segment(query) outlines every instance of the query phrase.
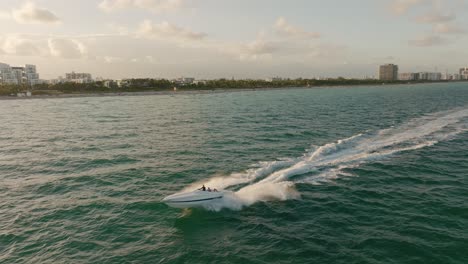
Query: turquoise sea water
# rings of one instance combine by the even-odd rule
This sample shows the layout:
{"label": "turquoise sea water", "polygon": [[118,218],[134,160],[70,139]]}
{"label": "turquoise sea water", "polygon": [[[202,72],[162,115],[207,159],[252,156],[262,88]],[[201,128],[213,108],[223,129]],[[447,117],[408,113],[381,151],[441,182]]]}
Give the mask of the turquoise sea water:
{"label": "turquoise sea water", "polygon": [[[355,87],[232,92],[190,95],[107,97],[0,101],[0,263],[468,263],[468,83],[404,86]],[[233,196],[210,208],[189,210],[173,209],[159,202],[162,198],[192,185],[197,186],[202,183],[233,191]]]}

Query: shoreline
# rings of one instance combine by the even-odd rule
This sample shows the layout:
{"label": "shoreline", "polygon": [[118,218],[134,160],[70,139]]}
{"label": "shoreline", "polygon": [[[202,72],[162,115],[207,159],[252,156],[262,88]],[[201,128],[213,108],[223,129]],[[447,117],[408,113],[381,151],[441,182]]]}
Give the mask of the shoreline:
{"label": "shoreline", "polygon": [[95,93],[67,93],[52,95],[33,95],[28,97],[6,96],[0,96],[0,100],[18,100],[41,99],[79,98],[96,97],[107,97],[130,96],[162,95],[184,95],[207,94],[237,92],[260,91],[282,90],[297,89],[318,89],[341,88],[368,87],[373,86],[377,87],[384,86],[401,86],[405,85],[410,86],[420,85],[437,84],[459,83],[461,82],[430,82],[428,83],[416,83],[394,84],[383,84],[377,85],[373,84],[365,85],[367,84],[351,85],[327,85],[321,86],[299,87],[285,87],[253,88],[228,88],[210,89],[188,90],[166,91],[152,91],[130,92],[117,92]]}

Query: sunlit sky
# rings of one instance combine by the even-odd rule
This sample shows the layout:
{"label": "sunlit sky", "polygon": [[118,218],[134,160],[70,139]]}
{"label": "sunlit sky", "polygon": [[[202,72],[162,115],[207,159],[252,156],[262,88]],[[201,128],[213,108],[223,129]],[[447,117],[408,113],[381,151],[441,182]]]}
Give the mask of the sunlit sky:
{"label": "sunlit sky", "polygon": [[377,65],[385,63],[397,63],[400,67],[400,72],[413,71],[427,71],[456,72],[458,68],[468,66],[468,0],[225,0],[35,0],[31,1],[1,0],[0,11],[0,62],[16,65],[31,64],[37,65],[41,78],[48,79],[57,77],[71,71],[92,73],[94,77],[115,78],[148,77],[155,78],[172,78],[186,76],[201,78],[263,78],[276,76],[292,78],[330,76],[359,77],[376,75]]}

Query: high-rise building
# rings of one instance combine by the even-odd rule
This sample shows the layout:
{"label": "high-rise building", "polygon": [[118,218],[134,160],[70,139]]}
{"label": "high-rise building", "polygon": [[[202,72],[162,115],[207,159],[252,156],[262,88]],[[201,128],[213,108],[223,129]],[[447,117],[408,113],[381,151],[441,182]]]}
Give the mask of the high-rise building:
{"label": "high-rise building", "polygon": [[12,67],[8,64],[0,63],[0,83],[9,84],[20,84],[35,85],[40,83],[39,75],[36,70],[36,65],[26,65],[23,67]]}
{"label": "high-rise building", "polygon": [[461,68],[459,72],[460,76],[461,79],[464,80],[468,80],[468,67],[463,67],[465,68]]}
{"label": "high-rise building", "polygon": [[8,64],[0,63],[0,83],[3,84],[18,84],[18,81],[13,72],[12,68]]}
{"label": "high-rise building", "polygon": [[385,65],[381,65],[379,69],[379,79],[381,80],[385,80],[390,81],[399,79],[398,78],[398,66],[393,64],[387,64]]}
{"label": "high-rise building", "polygon": [[26,83],[32,85],[39,84],[40,82],[39,75],[37,72],[36,67],[37,66],[33,65],[26,64],[24,68],[23,69],[23,78],[24,78]]}

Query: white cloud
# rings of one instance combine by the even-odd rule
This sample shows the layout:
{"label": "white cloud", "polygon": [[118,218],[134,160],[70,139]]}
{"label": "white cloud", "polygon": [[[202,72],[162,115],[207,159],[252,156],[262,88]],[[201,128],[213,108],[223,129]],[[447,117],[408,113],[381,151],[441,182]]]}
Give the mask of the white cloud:
{"label": "white cloud", "polygon": [[409,43],[411,46],[424,47],[429,47],[434,46],[443,45],[448,43],[446,39],[439,37],[441,36],[432,35],[428,35],[426,36],[421,36],[413,40],[410,40]]}
{"label": "white cloud", "polygon": [[174,11],[180,9],[183,5],[183,0],[104,0],[98,5],[100,9],[106,12],[110,12],[123,9],[138,8],[148,10],[157,13],[170,11]]}
{"label": "white cloud", "polygon": [[392,2],[390,6],[390,10],[394,13],[398,15],[401,15],[406,13],[410,9],[413,7],[424,3],[428,1],[425,0],[392,0]]}
{"label": "white cloud", "polygon": [[46,23],[50,24],[59,23],[60,19],[56,15],[50,11],[44,8],[37,7],[33,2],[26,2],[22,7],[18,9],[14,9],[12,12],[12,17],[19,23],[27,24],[42,23]]}
{"label": "white cloud", "polygon": [[281,48],[278,43],[267,40],[264,34],[260,33],[254,41],[243,43],[217,43],[213,46],[221,52],[235,57],[240,60],[244,60],[251,61],[263,59],[272,59],[274,53],[278,52]]}
{"label": "white cloud", "polygon": [[130,60],[131,62],[136,63],[143,63],[154,64],[158,61],[152,56],[149,55],[141,58],[134,58]]}
{"label": "white cloud", "polygon": [[273,42],[266,41],[263,37],[260,37],[255,40],[249,43],[244,44],[240,46],[240,59],[243,60],[255,60],[262,56],[266,56],[268,57],[272,56],[273,53],[279,49]]}
{"label": "white cloud", "polygon": [[239,60],[244,61],[265,61],[270,62],[295,63],[303,63],[308,60],[327,62],[338,60],[342,60],[344,58],[347,48],[346,46],[329,43],[311,43],[308,41],[297,41],[297,39],[272,39],[264,32],[260,32],[255,40],[249,42],[239,43],[227,42],[209,43],[212,45],[206,48],[211,49],[217,49],[222,53],[230,55]]}
{"label": "white cloud", "polygon": [[11,14],[9,12],[1,11],[0,12],[0,19],[9,19],[11,18]]}
{"label": "white cloud", "polygon": [[143,58],[143,61],[146,63],[154,64],[156,63],[156,59],[152,56],[148,56],[150,55],[146,56]]}
{"label": "white cloud", "polygon": [[171,40],[182,41],[192,41],[201,40],[207,37],[205,33],[194,32],[188,29],[182,28],[172,24],[166,21],[164,21],[158,24],[155,24],[148,20],[145,20],[139,27],[138,32],[137,30],[137,35],[141,37],[153,39]]}
{"label": "white cloud", "polygon": [[113,23],[109,23],[108,25],[109,29],[113,32],[115,32],[119,35],[128,35],[129,33],[129,29],[127,27],[123,26]]}
{"label": "white cloud", "polygon": [[123,62],[124,60],[123,58],[119,57],[108,56],[104,56],[103,59],[105,63],[109,63],[110,64],[114,63]]}
{"label": "white cloud", "polygon": [[64,38],[49,38],[48,41],[48,45],[51,55],[57,57],[67,59],[75,59],[87,57],[88,52],[86,46],[81,42],[76,40]]}
{"label": "white cloud", "polygon": [[97,6],[101,9],[107,12],[109,12],[120,9],[124,9],[132,7],[134,2],[133,0],[104,0]]}
{"label": "white cloud", "polygon": [[313,46],[309,48],[309,50],[308,55],[316,59],[321,59],[324,61],[328,62],[332,61],[336,61],[344,58],[346,54],[347,48],[346,46],[329,43],[322,43]]}
{"label": "white cloud", "polygon": [[275,27],[277,33],[284,36],[288,36],[306,38],[318,38],[320,37],[320,33],[312,32],[308,32],[300,28],[294,26],[288,23],[288,21],[283,17],[279,17],[276,22],[274,27]]}
{"label": "white cloud", "polygon": [[433,30],[435,33],[444,34],[464,34],[468,32],[463,28],[459,26],[454,24],[440,23],[434,25]]}
{"label": "white cloud", "polygon": [[6,36],[1,47],[5,54],[21,56],[38,56],[42,55],[42,53],[37,42],[31,39],[30,39],[17,35]]}
{"label": "white cloud", "polygon": [[420,23],[427,23],[431,24],[436,23],[440,23],[452,21],[456,19],[456,16],[453,14],[447,14],[447,15],[436,13],[427,13],[429,14],[422,15],[415,18],[416,21]]}

